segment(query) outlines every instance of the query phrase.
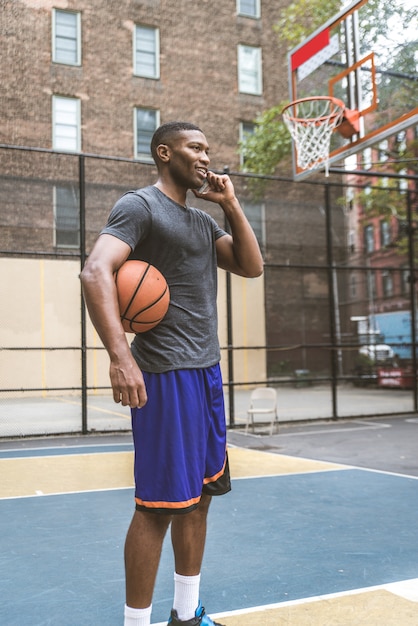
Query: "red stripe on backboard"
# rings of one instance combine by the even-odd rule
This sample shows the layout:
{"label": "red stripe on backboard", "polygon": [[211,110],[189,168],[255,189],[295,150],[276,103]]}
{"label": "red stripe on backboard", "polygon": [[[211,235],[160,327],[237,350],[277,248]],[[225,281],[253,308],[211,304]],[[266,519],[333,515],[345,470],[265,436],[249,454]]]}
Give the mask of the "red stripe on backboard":
{"label": "red stripe on backboard", "polygon": [[308,60],[315,54],[317,53],[329,44],[330,40],[329,33],[329,29],[326,29],[309,41],[303,46],[296,51],[291,57],[291,67],[292,71],[296,70],[297,68]]}

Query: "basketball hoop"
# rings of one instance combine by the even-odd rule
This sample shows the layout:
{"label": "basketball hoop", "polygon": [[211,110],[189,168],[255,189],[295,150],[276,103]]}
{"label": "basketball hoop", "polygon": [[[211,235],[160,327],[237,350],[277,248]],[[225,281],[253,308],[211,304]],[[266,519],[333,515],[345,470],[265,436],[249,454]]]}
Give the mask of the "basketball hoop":
{"label": "basketball hoop", "polygon": [[[346,119],[347,109],[342,101],[332,96],[318,96],[296,100],[285,107],[282,112],[283,119],[295,143],[298,167],[305,171],[314,170],[324,166],[326,175],[328,177],[328,162],[330,149],[331,135]],[[345,133],[350,132],[352,136],[358,129],[358,113],[357,120],[352,121],[348,132],[344,126]]]}

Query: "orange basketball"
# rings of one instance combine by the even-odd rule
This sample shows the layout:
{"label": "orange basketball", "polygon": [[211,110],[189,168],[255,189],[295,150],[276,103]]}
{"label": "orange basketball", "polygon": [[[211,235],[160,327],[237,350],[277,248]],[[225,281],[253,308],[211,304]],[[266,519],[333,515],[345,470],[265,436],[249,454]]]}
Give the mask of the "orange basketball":
{"label": "orange basketball", "polygon": [[168,286],[164,277],[157,268],[147,262],[136,260],[128,260],[121,266],[115,276],[121,319],[124,331],[137,334],[145,332],[156,326],[164,317],[168,309],[170,297]]}

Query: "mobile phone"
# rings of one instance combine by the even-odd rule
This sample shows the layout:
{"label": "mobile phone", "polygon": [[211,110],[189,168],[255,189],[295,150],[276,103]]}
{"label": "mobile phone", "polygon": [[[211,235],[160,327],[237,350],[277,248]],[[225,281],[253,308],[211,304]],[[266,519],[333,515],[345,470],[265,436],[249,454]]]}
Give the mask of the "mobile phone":
{"label": "mobile phone", "polygon": [[210,184],[208,180],[206,178],[200,187],[199,186],[198,193],[203,194],[207,193],[210,189]]}

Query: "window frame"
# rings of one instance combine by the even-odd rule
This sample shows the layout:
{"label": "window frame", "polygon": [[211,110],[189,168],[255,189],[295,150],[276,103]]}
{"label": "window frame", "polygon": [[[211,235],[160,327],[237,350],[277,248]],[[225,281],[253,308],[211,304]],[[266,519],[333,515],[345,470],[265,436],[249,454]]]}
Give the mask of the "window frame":
{"label": "window frame", "polygon": [[366,147],[363,151],[362,155],[363,169],[367,170],[371,169],[373,162],[373,154],[372,147]]}
{"label": "window frame", "polygon": [[380,221],[380,246],[381,248],[385,248],[390,245],[390,244],[392,240],[391,230],[391,226],[390,222],[386,219]]}
{"label": "window frame", "polygon": [[[78,189],[75,185],[71,184],[65,185],[54,185],[53,190],[53,214],[54,218],[53,241],[54,248],[80,249],[80,205]],[[58,227],[59,218],[58,213],[58,190],[64,190],[71,193],[75,200],[74,204],[75,212],[77,219],[77,228],[72,230],[68,229],[67,231],[75,234],[77,242],[73,243],[64,243],[59,241],[58,232],[65,232],[65,229]]]}
{"label": "window frame", "polygon": [[351,229],[348,230],[347,235],[347,244],[349,252],[352,254],[355,252],[356,240],[355,234],[355,230],[351,228]]}
{"label": "window frame", "polygon": [[[259,46],[253,46],[245,44],[238,44],[237,57],[238,55],[238,87],[239,93],[260,96],[262,95],[263,91],[262,62],[262,48]],[[245,52],[250,50],[256,52],[255,59],[256,68],[255,71],[246,67],[243,59]],[[255,79],[254,89],[249,90],[247,86],[249,82],[247,77],[253,75]]]}
{"label": "window frame", "polygon": [[[133,31],[133,72],[134,76],[155,80],[160,80],[160,33],[159,28],[140,23],[135,23]],[[138,71],[138,58],[142,51],[137,49],[138,34],[139,28],[154,33],[153,46],[153,70],[152,74],[145,72]],[[143,49],[142,52],[146,52]]]}
{"label": "window frame", "polygon": [[354,301],[357,297],[357,278],[356,274],[352,272],[350,275],[349,280],[349,287],[350,299]]}
{"label": "window frame", "polygon": [[380,162],[384,162],[388,161],[389,157],[389,143],[387,139],[382,139],[378,144],[378,159]]}
{"label": "window frame", "polygon": [[[241,200],[241,206],[255,234],[261,250],[264,251],[266,248],[266,217],[265,202],[258,202],[243,200]],[[253,218],[256,211],[258,212],[256,219]]]}
{"label": "window frame", "polygon": [[155,113],[155,125],[152,135],[160,124],[160,110],[151,108],[143,107],[134,107],[133,111],[134,119],[134,158],[138,160],[149,162],[153,162],[153,158],[150,149],[149,153],[139,152],[138,149],[138,111],[143,110],[141,111],[151,112]]}
{"label": "window frame", "polygon": [[[81,15],[80,11],[67,10],[55,8],[53,8],[52,15],[52,60],[54,63],[78,67],[81,66]],[[57,15],[61,13],[76,15],[76,62],[71,63],[61,60],[57,57]]]}
{"label": "window frame", "polygon": [[[375,240],[374,225],[372,224],[367,224],[364,228],[364,246],[366,254],[372,254],[375,250],[376,249]],[[369,245],[370,241],[372,245],[370,247]]]}
{"label": "window frame", "polygon": [[[52,95],[52,143],[53,149],[62,152],[78,153],[81,152],[81,102],[79,98],[56,95]],[[59,101],[70,101],[74,102],[76,106],[75,113],[75,124],[67,124],[67,126],[72,126],[75,130],[75,140],[76,146],[74,149],[58,145],[56,132],[58,123],[57,120],[57,114],[56,103]]]}
{"label": "window frame", "polygon": [[255,19],[260,19],[261,15],[261,5],[260,0],[254,0],[254,12],[246,12],[244,8],[243,10],[242,4],[243,4],[242,0],[237,0],[236,2],[236,6],[237,14],[241,16],[250,18]]}
{"label": "window frame", "polygon": [[[409,187],[409,180],[406,178],[399,178],[398,181],[398,187],[399,193],[404,194],[408,191]],[[406,168],[402,168],[404,169],[399,170],[398,174],[402,176],[407,176],[408,174],[408,169]]]}
{"label": "window frame", "polygon": [[405,265],[406,266],[401,266],[401,289],[402,295],[409,295],[411,287],[410,286],[410,278],[411,274],[409,266]]}
{"label": "window frame", "polygon": [[384,298],[388,298],[393,297],[394,293],[394,286],[393,273],[391,270],[383,269],[381,272],[381,278],[382,294]]}
{"label": "window frame", "polygon": [[[248,137],[252,136],[255,132],[256,126],[255,122],[240,121],[239,126],[239,143],[244,144],[247,136]],[[245,168],[245,159],[241,152],[239,156],[240,160],[240,164],[241,168]],[[245,129],[245,126],[247,126],[248,130]]]}

